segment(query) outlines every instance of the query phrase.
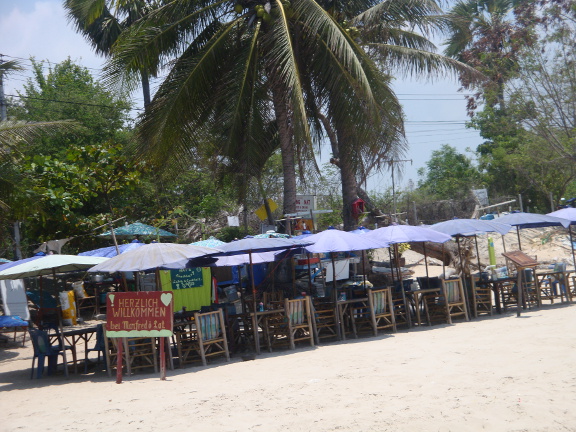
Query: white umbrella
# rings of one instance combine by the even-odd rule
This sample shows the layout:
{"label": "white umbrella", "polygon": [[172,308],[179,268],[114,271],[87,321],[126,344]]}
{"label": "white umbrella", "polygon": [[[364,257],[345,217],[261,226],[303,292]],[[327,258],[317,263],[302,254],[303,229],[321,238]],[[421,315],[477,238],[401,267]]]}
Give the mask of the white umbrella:
{"label": "white umbrella", "polygon": [[154,269],[162,267],[175,269],[180,268],[184,268],[190,259],[196,258],[221,252],[220,250],[213,248],[183,244],[165,243],[151,243],[109,259],[107,261],[93,267],[88,270],[90,272],[105,272],[109,273],[135,271],[142,271]]}
{"label": "white umbrella", "polygon": [[56,255],[49,255],[32,260],[27,260],[21,264],[11,263],[10,267],[0,271],[0,279],[18,279],[37,276],[88,269],[98,264],[106,262],[109,258],[99,257],[67,255]]}

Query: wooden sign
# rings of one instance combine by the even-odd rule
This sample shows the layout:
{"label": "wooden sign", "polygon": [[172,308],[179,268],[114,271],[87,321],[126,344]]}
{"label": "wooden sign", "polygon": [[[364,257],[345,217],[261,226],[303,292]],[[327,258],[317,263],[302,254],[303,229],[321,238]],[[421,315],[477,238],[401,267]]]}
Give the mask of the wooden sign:
{"label": "wooden sign", "polygon": [[108,293],[106,301],[107,307],[106,320],[107,337],[170,337],[173,333],[173,292],[150,291],[152,292],[124,292]]}
{"label": "wooden sign", "polygon": [[525,254],[521,251],[510,251],[512,252],[503,253],[502,255],[513,262],[518,268],[530,267],[537,266],[538,262],[531,257]]}

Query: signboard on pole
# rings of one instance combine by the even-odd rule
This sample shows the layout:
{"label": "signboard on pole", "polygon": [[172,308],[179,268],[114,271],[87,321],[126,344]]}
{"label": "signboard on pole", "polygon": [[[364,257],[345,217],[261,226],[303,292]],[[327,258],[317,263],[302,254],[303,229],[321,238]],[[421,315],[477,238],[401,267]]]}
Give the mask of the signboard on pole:
{"label": "signboard on pole", "polygon": [[296,195],[296,212],[308,212],[316,210],[316,195]]}
{"label": "signboard on pole", "polygon": [[150,291],[148,292],[123,292],[109,293],[106,300],[107,310],[106,316],[107,320],[106,327],[108,337],[170,337],[173,333],[173,292]]}

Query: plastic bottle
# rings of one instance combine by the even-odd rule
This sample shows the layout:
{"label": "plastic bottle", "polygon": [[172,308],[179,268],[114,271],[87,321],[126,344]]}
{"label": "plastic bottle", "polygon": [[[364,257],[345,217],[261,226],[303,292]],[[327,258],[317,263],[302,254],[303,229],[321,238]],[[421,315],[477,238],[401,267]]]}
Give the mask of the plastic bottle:
{"label": "plastic bottle", "polygon": [[263,302],[260,302],[259,304],[258,311],[263,312],[264,310],[264,306]]}

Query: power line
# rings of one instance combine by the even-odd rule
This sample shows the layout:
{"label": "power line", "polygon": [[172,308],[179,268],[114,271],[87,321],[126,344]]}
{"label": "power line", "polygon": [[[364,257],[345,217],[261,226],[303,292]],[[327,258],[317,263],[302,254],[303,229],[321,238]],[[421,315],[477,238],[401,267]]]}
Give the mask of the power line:
{"label": "power line", "polygon": [[[77,105],[91,106],[96,107],[109,108],[113,109],[117,107],[99,104],[92,104],[83,102],[67,101],[51,99],[40,98],[28,96],[14,95],[8,94],[7,96],[19,98],[36,100],[41,101],[61,103]],[[132,108],[135,110],[143,110],[140,108]]]}

